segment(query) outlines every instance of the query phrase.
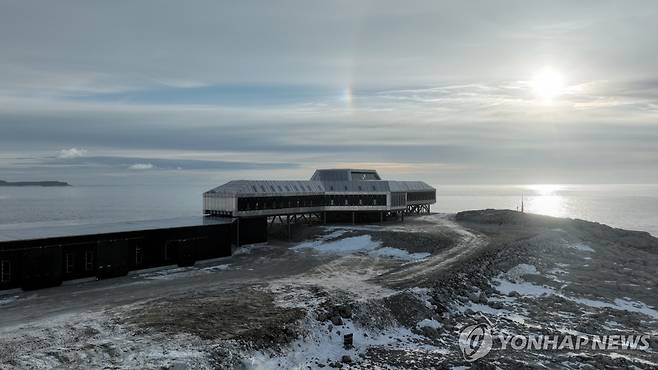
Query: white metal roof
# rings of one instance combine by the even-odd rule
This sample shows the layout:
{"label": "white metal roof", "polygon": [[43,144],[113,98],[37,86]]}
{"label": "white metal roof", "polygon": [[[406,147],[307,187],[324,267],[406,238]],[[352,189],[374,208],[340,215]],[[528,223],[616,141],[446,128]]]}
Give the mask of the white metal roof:
{"label": "white metal roof", "polygon": [[293,181],[271,180],[234,180],[211,190],[207,193],[219,193],[231,195],[236,194],[252,194],[257,195],[293,193],[321,193],[325,191],[322,183],[318,181]]}
{"label": "white metal roof", "polygon": [[233,196],[237,194],[248,194],[252,196],[266,196],[274,194],[317,194],[326,192],[335,193],[347,192],[350,193],[372,193],[395,192],[424,191],[433,191],[434,188],[421,181],[394,181],[382,180],[360,181],[278,181],[256,180],[235,180],[210,190],[208,193]]}

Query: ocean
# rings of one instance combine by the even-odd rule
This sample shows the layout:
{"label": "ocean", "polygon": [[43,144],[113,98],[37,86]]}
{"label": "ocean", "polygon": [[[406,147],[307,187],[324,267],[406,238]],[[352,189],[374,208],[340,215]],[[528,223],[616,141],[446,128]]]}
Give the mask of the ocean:
{"label": "ocean", "polygon": [[[0,187],[0,227],[46,226],[172,218],[199,215],[202,207],[201,194],[214,186],[210,184],[191,185],[128,185],[82,186],[55,188],[25,187]],[[444,186],[436,184],[437,192],[437,203],[431,209],[435,212],[455,212],[472,209],[495,208],[519,209],[523,198],[525,211],[561,217],[577,218],[604,223],[616,227],[649,232],[658,237],[658,185],[454,185]]]}

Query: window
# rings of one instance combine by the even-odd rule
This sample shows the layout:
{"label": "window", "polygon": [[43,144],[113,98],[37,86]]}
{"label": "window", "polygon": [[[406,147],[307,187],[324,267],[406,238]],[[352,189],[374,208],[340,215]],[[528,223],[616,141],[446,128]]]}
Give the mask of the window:
{"label": "window", "polygon": [[330,205],[333,206],[334,206],[334,199],[331,199],[330,201]]}
{"label": "window", "polygon": [[285,185],[286,191],[290,192],[290,188],[287,184],[286,187]]}
{"label": "window", "polygon": [[283,192],[283,190],[281,186],[279,185],[277,186],[279,191],[282,192]]}
{"label": "window", "polygon": [[359,199],[359,205],[362,206],[363,204],[363,200],[361,199]]}
{"label": "window", "polygon": [[255,185],[252,185],[252,188],[254,192],[258,192],[258,191]]}
{"label": "window", "polygon": [[140,247],[136,247],[135,250],[135,264],[136,266],[140,266],[142,264],[143,260],[143,255],[142,248]]}
{"label": "window", "polygon": [[347,206],[348,205],[348,201],[347,197],[344,201],[344,205]]}
{"label": "window", "polygon": [[65,264],[66,262],[65,268],[65,272],[68,273],[72,273],[74,270],[74,257],[73,253],[66,253],[65,258]]}
{"label": "window", "polygon": [[86,251],[85,252],[85,271],[92,271],[94,268],[94,258],[93,251],[88,250]]}
{"label": "window", "polygon": [[376,206],[377,204],[377,199],[373,199],[373,205]]}
{"label": "window", "polygon": [[272,192],[275,192],[275,190],[274,186],[271,185],[270,187]]}
{"label": "window", "polygon": [[7,260],[1,260],[0,263],[0,283],[6,283],[10,281],[11,279],[11,261]]}
{"label": "window", "polygon": [[260,185],[262,192],[267,192],[267,191],[264,185]]}

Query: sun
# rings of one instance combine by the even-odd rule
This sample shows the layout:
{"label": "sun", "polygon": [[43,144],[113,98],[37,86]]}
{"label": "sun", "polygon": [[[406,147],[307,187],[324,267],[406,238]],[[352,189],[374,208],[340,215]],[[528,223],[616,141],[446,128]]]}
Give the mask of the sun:
{"label": "sun", "polygon": [[531,83],[533,90],[537,97],[545,101],[551,101],[559,96],[564,91],[564,79],[561,73],[549,67],[547,67],[538,72],[534,77]]}

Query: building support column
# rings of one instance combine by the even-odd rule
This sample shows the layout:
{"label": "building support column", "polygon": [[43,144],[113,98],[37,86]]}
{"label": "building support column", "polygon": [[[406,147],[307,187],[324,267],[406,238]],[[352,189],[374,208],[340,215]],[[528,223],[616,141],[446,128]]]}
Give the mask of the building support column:
{"label": "building support column", "polygon": [[288,239],[290,242],[291,238],[291,228],[290,219],[290,215],[286,215],[286,219],[288,232]]}
{"label": "building support column", "polygon": [[383,211],[378,212],[380,213],[380,224],[383,223]]}
{"label": "building support column", "polygon": [[322,219],[324,225],[325,223],[326,225],[326,211],[323,211],[322,213],[323,221]]}
{"label": "building support column", "polygon": [[352,225],[355,225],[355,213],[356,212],[352,211]]}

